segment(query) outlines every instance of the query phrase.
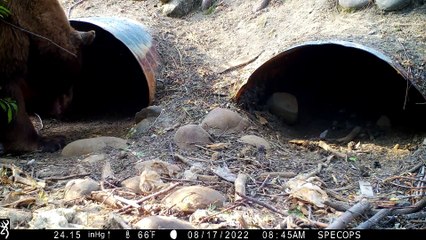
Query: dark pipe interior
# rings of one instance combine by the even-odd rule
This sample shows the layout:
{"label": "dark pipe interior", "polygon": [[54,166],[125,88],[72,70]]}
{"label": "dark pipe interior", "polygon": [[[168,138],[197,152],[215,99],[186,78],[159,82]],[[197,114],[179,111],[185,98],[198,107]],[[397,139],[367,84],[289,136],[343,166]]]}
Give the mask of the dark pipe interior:
{"label": "dark pipe interior", "polygon": [[[334,44],[324,44],[322,45],[308,45],[289,50],[266,63],[250,77],[247,88],[256,86],[261,93],[257,93],[257,104],[264,105],[272,93],[281,91],[291,93],[298,99],[300,119],[298,125],[306,124],[314,120],[321,119],[335,121],[338,115],[345,112],[364,120],[375,122],[382,114],[388,116],[393,126],[415,127],[424,129],[426,124],[426,105],[417,103],[424,103],[425,99],[412,85],[406,95],[407,81],[390,64],[369,52],[360,49]],[[242,95],[250,93],[246,90]]]}
{"label": "dark pipe interior", "polygon": [[81,76],[76,82],[74,89],[74,94],[70,114],[67,116],[78,117],[85,116],[93,118],[100,117],[109,117],[132,116],[144,107],[148,106],[149,102],[148,85],[142,69],[135,57],[122,42],[118,40],[110,33],[95,25],[83,22],[71,22],[74,28],[81,31],[96,30],[96,39],[91,46],[86,48],[83,52],[83,67]]}

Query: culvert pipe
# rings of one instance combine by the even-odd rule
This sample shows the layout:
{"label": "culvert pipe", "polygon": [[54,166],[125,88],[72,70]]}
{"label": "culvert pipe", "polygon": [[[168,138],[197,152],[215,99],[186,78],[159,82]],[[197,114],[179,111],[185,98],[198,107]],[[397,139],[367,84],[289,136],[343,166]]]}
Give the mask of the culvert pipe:
{"label": "culvert pipe", "polygon": [[96,30],[96,37],[93,44],[83,50],[83,63],[81,76],[77,81],[74,87],[74,93],[72,107],[72,112],[93,115],[133,114],[143,108],[151,104],[154,99],[156,88],[156,73],[159,62],[159,58],[155,46],[153,38],[145,26],[136,21],[130,19],[118,17],[90,17],[70,20],[70,24],[77,30],[83,31]]}
{"label": "culvert pipe", "polygon": [[384,115],[390,118],[392,123],[425,128],[426,122],[426,102],[425,97],[410,77],[406,70],[384,53],[380,51],[354,42],[334,40],[305,42],[289,48],[268,60],[253,72],[246,82],[239,90],[236,96],[236,101],[242,106],[248,109],[263,109],[271,95],[277,92],[284,92],[294,95],[298,102],[298,123],[303,123],[317,117],[326,117],[343,110],[349,110],[372,120]]}

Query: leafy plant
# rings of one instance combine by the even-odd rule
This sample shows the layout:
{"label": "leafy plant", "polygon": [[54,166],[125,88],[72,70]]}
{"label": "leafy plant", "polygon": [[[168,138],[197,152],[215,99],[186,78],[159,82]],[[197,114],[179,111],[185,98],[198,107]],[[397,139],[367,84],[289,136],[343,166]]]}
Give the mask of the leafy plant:
{"label": "leafy plant", "polygon": [[5,3],[5,1],[4,0],[0,0],[0,18],[5,18],[10,15],[10,11],[6,8]]}
{"label": "leafy plant", "polygon": [[18,106],[16,101],[10,98],[2,98],[4,99],[0,99],[0,108],[2,111],[7,113],[7,123],[9,123],[12,121],[18,110]]}

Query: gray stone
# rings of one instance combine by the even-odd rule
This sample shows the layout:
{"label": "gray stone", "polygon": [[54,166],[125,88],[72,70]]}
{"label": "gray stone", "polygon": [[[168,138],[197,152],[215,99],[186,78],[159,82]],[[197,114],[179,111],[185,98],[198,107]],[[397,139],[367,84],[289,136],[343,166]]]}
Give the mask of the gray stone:
{"label": "gray stone", "polygon": [[268,100],[267,105],[270,112],[279,117],[283,119],[286,123],[291,124],[295,124],[298,119],[298,102],[295,96],[291,94],[283,92],[275,92]]}
{"label": "gray stone", "polygon": [[180,127],[177,131],[174,136],[174,141],[180,148],[189,150],[190,149],[195,149],[197,144],[198,145],[205,145],[210,144],[212,143],[211,136],[201,127],[198,125],[191,124]]}
{"label": "gray stone", "polygon": [[77,140],[66,145],[62,151],[62,155],[67,157],[74,156],[78,156],[87,154],[101,151],[107,147],[111,147],[117,149],[125,149],[127,146],[127,141],[123,139],[115,137],[98,137],[94,138],[83,139]]}
{"label": "gray stone", "polygon": [[237,113],[228,109],[220,108],[215,108],[207,114],[201,123],[201,127],[205,129],[209,133],[217,135],[222,135],[225,133],[229,134],[234,133],[239,133],[245,130],[249,125],[248,120],[242,117]]}
{"label": "gray stone", "polygon": [[163,199],[163,203],[169,208],[171,208],[187,213],[192,213],[198,209],[205,209],[211,206],[214,206],[219,208],[222,207],[226,199],[222,193],[210,188],[202,186],[191,186],[187,187],[184,187],[178,190],[167,196]]}
{"label": "gray stone", "polygon": [[18,209],[10,208],[4,208],[0,207],[0,218],[6,218],[10,219],[10,226],[13,228],[15,228],[17,224],[21,225],[29,222],[32,218],[32,212],[30,211]]}
{"label": "gray stone", "polygon": [[269,143],[269,142],[262,138],[254,135],[246,135],[242,137],[239,140],[242,142],[253,146],[258,147],[258,148],[262,146],[266,149],[270,149],[271,147]]}
{"label": "gray stone", "polygon": [[184,16],[191,12],[193,10],[197,8],[201,5],[201,0],[171,0],[171,1],[163,6],[163,12],[166,16],[179,18]]}
{"label": "gray stone", "polygon": [[370,0],[339,0],[339,5],[344,8],[353,10],[357,10],[365,7],[369,4]]}
{"label": "gray stone", "polygon": [[29,224],[30,228],[37,229],[54,229],[71,228],[75,228],[78,226],[74,226],[70,223],[73,219],[76,213],[77,212],[73,209],[58,208],[60,209],[54,209],[46,211],[39,211],[35,213],[34,217]]}
{"label": "gray stone", "polygon": [[81,198],[83,198],[88,195],[91,194],[92,191],[96,191],[100,189],[99,183],[95,181],[92,179],[88,178],[86,179],[75,179],[68,182],[65,187],[65,194],[64,199],[68,201],[69,200],[73,200]]}
{"label": "gray stone", "polygon": [[136,126],[131,130],[133,131],[132,134],[134,136],[139,136],[148,132],[151,128],[155,122],[155,120],[158,118],[154,117],[149,117],[142,120],[136,124]]}
{"label": "gray stone", "polygon": [[135,122],[138,123],[143,120],[147,118],[154,118],[158,117],[161,113],[162,112],[162,108],[158,106],[150,106],[143,109],[135,114]]}
{"label": "gray stone", "polygon": [[133,226],[137,229],[193,229],[194,227],[188,222],[178,219],[174,217],[162,216],[151,216],[142,219]]}
{"label": "gray stone", "polygon": [[410,4],[411,0],[376,0],[375,2],[379,9],[386,11],[394,11],[402,9]]}

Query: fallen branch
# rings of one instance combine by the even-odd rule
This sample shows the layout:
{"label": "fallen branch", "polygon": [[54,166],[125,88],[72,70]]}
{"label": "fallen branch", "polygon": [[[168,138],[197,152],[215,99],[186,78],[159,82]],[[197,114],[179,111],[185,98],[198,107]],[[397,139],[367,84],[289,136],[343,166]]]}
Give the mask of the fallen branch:
{"label": "fallen branch", "polygon": [[342,212],[347,211],[347,210],[351,208],[350,207],[346,202],[340,202],[334,201],[326,200],[325,199],[324,204],[338,211]]}
{"label": "fallen branch", "polygon": [[123,204],[111,194],[104,191],[93,191],[90,195],[90,197],[89,198],[96,201],[114,208],[122,208],[123,206]]}
{"label": "fallen branch", "polygon": [[260,177],[279,177],[288,178],[292,178],[298,175],[294,172],[265,172],[260,174]]}
{"label": "fallen branch", "polygon": [[348,157],[347,154],[342,153],[335,150],[326,143],[323,141],[319,141],[317,145],[326,151],[332,153],[332,154],[345,159],[346,161]]}
{"label": "fallen branch", "polygon": [[349,209],[344,213],[337,219],[326,228],[329,229],[342,229],[346,227],[353,219],[359,216],[365,212],[370,210],[372,206],[371,205],[367,200],[362,200],[356,204]]}
{"label": "fallen branch", "polygon": [[392,211],[391,209],[382,209],[379,211],[372,217],[368,219],[362,223],[358,225],[355,229],[368,229],[377,224],[380,220],[389,215]]}
{"label": "fallen branch", "polygon": [[283,216],[287,216],[289,215],[287,211],[281,211],[274,207],[258,200],[248,196],[244,195],[240,195],[236,192],[240,197],[246,200],[257,204],[266,208]]}
{"label": "fallen branch", "polygon": [[60,176],[48,177],[44,178],[44,180],[49,181],[55,181],[64,180],[80,178],[85,177],[90,175],[90,173],[86,173],[82,174],[77,174],[65,176]]}
{"label": "fallen branch", "polygon": [[76,1],[73,5],[72,4],[68,10],[68,18],[72,17],[71,16],[72,10],[77,6],[84,2],[86,0],[81,0],[77,2]]}
{"label": "fallen branch", "polygon": [[220,72],[219,73],[219,74],[223,74],[233,71],[237,69],[245,66],[253,62],[260,56],[262,52],[261,52],[254,57],[244,61],[243,62],[230,67]]}
{"label": "fallen branch", "polygon": [[357,127],[354,127],[352,131],[347,135],[346,136],[335,140],[336,142],[341,143],[347,143],[351,141],[356,137],[358,136],[362,129],[360,126],[355,126]]}
{"label": "fallen branch", "polygon": [[[144,197],[136,201],[135,203],[140,205],[141,204],[146,201],[150,199],[160,195],[168,192],[172,190],[178,186],[182,184],[183,183],[177,182],[179,183],[175,183],[166,188],[162,190],[152,194]],[[133,207],[131,205],[127,205],[127,206],[120,209],[116,212],[123,213],[121,212],[126,212]]]}

